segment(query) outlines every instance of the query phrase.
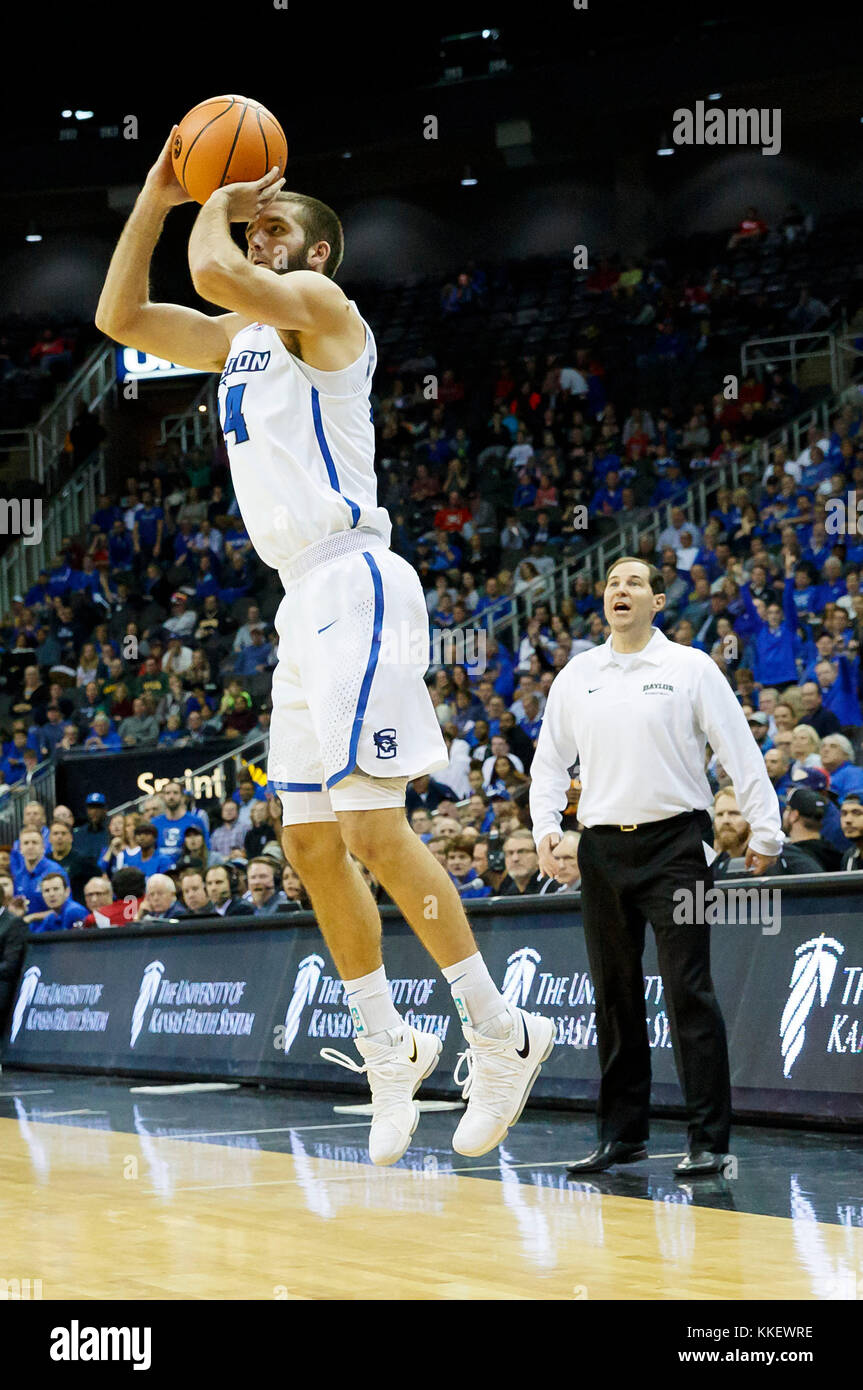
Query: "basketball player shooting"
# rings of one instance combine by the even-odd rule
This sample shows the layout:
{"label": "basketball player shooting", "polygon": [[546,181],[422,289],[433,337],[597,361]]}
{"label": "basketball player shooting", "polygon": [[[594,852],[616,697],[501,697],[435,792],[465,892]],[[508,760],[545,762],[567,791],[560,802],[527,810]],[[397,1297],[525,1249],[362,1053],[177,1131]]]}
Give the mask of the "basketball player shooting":
{"label": "basketball player shooting", "polygon": [[[393,1003],[382,962],[380,913],[352,855],[366,866],[391,897],[449,982],[466,1041],[466,1108],[452,1140],[457,1153],[477,1157],[498,1145],[518,1118],[555,1037],[553,1022],[510,1005],[498,991],[476,945],[455,885],[405,819],[407,781],[448,765],[447,752],[424,679],[429,659],[417,660],[415,633],[429,633],[424,593],[415,570],[389,548],[391,519],[377,501],[370,391],[377,353],[371,329],[334,281],[343,253],[342,227],[334,211],[314,198],[285,190],[276,168],[256,182],[219,187],[203,204],[189,240],[189,266],[197,294],[226,312],[214,315],[149,300],[149,266],[169,208],[189,200],[171,168],[173,128],[115,248],[98,307],[96,326],[119,342],[199,370],[220,372],[219,409],[237,502],[254,548],[264,562],[278,571],[285,593],[274,621],[280,642],[274,676],[268,777],[283,802],[283,851],[306,885],[319,925],[342,980],[363,1064],[327,1049],[327,1057],[367,1076],[372,1091],[371,1161],[385,1166],[401,1159],[419,1122],[415,1093],[437,1065],[442,1041],[403,1022]],[[234,222],[245,222],[245,256],[230,234]]]}

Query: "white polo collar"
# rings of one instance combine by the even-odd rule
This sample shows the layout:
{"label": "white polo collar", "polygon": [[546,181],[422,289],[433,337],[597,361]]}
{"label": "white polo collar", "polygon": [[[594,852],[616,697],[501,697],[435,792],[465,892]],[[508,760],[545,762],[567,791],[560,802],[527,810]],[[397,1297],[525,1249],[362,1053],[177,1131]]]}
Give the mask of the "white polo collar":
{"label": "white polo collar", "polygon": [[[637,659],[630,664],[634,665],[641,661],[657,666],[661,664],[666,654],[664,649],[669,644],[669,640],[659,628],[654,627],[652,636],[647,645],[639,653],[632,654]],[[617,654],[612,645],[612,637],[609,637],[600,649],[599,660],[599,665],[603,668],[613,665],[622,667],[623,663],[617,660]]]}

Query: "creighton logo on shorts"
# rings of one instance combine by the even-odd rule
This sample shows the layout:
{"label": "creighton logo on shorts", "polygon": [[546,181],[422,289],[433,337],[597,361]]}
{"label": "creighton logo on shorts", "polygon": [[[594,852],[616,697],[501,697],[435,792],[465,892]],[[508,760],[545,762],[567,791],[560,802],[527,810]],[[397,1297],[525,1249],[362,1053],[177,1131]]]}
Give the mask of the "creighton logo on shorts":
{"label": "creighton logo on shorts", "polygon": [[376,757],[382,759],[396,758],[397,753],[396,728],[390,728],[374,732],[373,738],[376,749]]}

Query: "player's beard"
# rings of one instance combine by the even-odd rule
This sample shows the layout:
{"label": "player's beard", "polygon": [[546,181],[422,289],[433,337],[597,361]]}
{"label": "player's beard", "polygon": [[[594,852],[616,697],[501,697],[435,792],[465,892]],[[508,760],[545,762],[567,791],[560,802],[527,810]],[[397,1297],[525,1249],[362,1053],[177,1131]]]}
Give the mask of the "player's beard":
{"label": "player's beard", "polygon": [[[283,248],[286,258],[286,263],[272,266],[276,273],[282,275],[292,271],[308,269],[308,252],[312,244],[309,238],[302,248],[294,252],[288,252],[286,248]],[[283,257],[279,256],[278,261],[282,261]]]}

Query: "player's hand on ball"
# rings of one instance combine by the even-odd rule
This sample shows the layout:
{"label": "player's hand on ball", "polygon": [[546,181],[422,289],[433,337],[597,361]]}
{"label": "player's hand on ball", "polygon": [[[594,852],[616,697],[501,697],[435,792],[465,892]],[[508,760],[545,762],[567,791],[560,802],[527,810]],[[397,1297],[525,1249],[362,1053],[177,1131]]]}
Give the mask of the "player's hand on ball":
{"label": "player's hand on ball", "polygon": [[553,849],[560,843],[561,837],[560,833],[548,833],[541,842],[538,851],[539,866],[543,876],[554,879],[557,875],[558,865],[552,854]]}
{"label": "player's hand on ball", "polygon": [[210,197],[223,199],[227,205],[229,221],[247,223],[255,219],[281,190],[285,182],[285,178],[279,174],[278,167],[274,167],[262,178],[253,182],[241,182],[229,184],[215,191]]}
{"label": "player's hand on ball", "polygon": [[768,856],[760,854],[750,848],[747,851],[745,859],[745,867],[751,870],[755,876],[762,876],[776,861],[777,856]]}
{"label": "player's hand on ball", "polygon": [[169,207],[192,201],[191,197],[186,193],[175,176],[172,163],[171,152],[177,127],[173,126],[166,142],[158,158],[148,173],[144,188],[165,207]]}

